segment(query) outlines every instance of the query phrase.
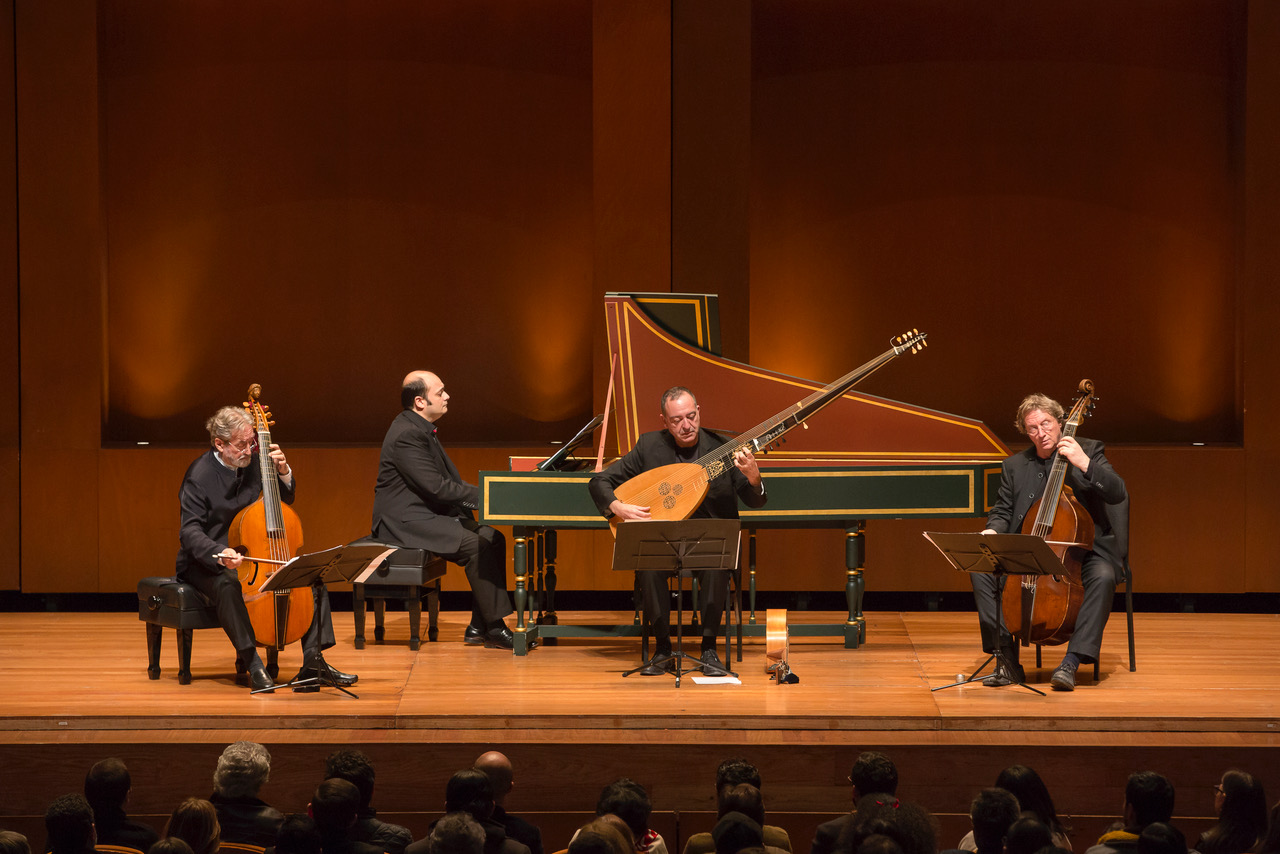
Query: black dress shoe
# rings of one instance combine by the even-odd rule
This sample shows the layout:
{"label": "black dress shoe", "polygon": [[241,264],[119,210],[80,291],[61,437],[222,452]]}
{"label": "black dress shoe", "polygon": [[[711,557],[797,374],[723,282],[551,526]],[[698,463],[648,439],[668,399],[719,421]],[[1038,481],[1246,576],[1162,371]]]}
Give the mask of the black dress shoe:
{"label": "black dress shoe", "polygon": [[514,650],[514,640],[512,632],[504,625],[491,629],[484,635],[483,643],[485,648],[492,648],[508,650]]}
{"label": "black dress shoe", "polygon": [[292,681],[300,681],[312,679],[317,679],[319,684],[330,684],[345,687],[355,684],[358,680],[358,675],[342,673],[326,663],[318,667],[314,664],[305,664]]}
{"label": "black dress shoe", "polygon": [[264,693],[272,693],[275,685],[265,668],[261,663],[257,663],[249,668],[249,686],[252,691],[261,691]]}
{"label": "black dress shoe", "polygon": [[994,674],[984,679],[982,684],[987,687],[1001,687],[1025,682],[1025,673],[1023,668],[1020,664],[1012,662],[1008,666],[998,665]]}
{"label": "black dress shoe", "polygon": [[675,658],[669,653],[657,652],[638,673],[643,676],[660,676],[665,674],[674,672],[675,668]]}
{"label": "black dress shoe", "polygon": [[463,640],[465,644],[472,645],[481,645],[485,643],[485,634],[484,630],[469,623],[465,630]]}
{"label": "black dress shoe", "polygon": [[1060,691],[1073,691],[1075,687],[1075,675],[1077,667],[1072,665],[1062,664],[1053,673],[1050,680],[1053,689]]}
{"label": "black dress shoe", "polygon": [[728,675],[728,671],[722,664],[715,649],[704,649],[700,654],[701,669],[704,675],[709,676],[724,676]]}

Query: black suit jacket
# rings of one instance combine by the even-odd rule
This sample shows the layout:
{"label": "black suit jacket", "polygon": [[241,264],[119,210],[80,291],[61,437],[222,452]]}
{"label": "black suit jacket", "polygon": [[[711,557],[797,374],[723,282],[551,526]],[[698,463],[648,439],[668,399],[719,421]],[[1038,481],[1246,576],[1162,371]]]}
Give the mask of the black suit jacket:
{"label": "black suit jacket", "polygon": [[[1118,539],[1107,512],[1107,505],[1119,505],[1128,498],[1125,484],[1105,457],[1103,443],[1089,438],[1077,438],[1081,448],[1091,458],[1088,472],[1082,472],[1072,464],[1067,464],[1066,485],[1072,489],[1075,497],[1091,516],[1095,524],[1094,551],[1108,560],[1118,569],[1123,570],[1126,549]],[[1001,533],[1019,533],[1030,510],[1044,492],[1049,469],[1039,462],[1034,446],[1030,446],[1025,450],[1008,458],[1002,463],[1002,478],[997,500],[987,520],[987,527]]]}
{"label": "black suit jacket", "polygon": [[393,421],[383,441],[375,492],[372,522],[372,536],[413,548],[422,548],[442,555],[459,551],[463,529],[461,519],[475,519],[472,511],[478,506],[479,490],[477,486],[465,483],[435,435],[435,426],[410,410],[403,410]]}

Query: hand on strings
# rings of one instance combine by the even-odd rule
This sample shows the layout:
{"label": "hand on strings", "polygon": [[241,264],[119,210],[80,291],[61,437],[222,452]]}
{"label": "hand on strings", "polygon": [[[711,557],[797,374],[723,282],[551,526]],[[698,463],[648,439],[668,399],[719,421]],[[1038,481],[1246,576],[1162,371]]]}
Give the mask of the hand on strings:
{"label": "hand on strings", "polygon": [[755,457],[747,447],[743,446],[735,451],[733,459],[735,465],[753,486],[759,486],[761,478]]}
{"label": "hand on strings", "polygon": [[613,515],[624,521],[650,520],[651,518],[649,507],[630,504],[615,499],[610,505],[610,510]]}
{"label": "hand on strings", "polygon": [[288,481],[292,474],[291,468],[287,462],[283,452],[278,444],[272,443],[269,447],[269,458],[275,466],[277,473],[281,479]]}
{"label": "hand on strings", "polygon": [[981,535],[991,535],[999,533],[993,529],[987,528],[981,532]]}
{"label": "hand on strings", "polygon": [[1082,471],[1087,472],[1090,464],[1090,459],[1073,436],[1063,436],[1058,444],[1057,450],[1060,455]]}
{"label": "hand on strings", "polygon": [[232,569],[238,569],[243,560],[243,555],[228,547],[218,554],[219,563],[224,567]]}

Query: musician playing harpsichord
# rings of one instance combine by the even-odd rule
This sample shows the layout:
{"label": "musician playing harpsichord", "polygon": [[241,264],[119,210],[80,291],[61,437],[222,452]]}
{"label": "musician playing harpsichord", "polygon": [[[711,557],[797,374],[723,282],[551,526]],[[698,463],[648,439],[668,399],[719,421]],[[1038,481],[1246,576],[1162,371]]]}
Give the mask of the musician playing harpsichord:
{"label": "musician playing harpsichord", "polygon": [[[629,453],[592,478],[588,488],[601,514],[626,521],[650,519],[650,508],[622,502],[615,495],[615,488],[641,473],[669,464],[690,463],[726,444],[726,439],[700,427],[700,408],[691,390],[677,386],[665,391],[661,399],[661,418],[664,429],[643,434]],[[738,519],[738,498],[750,508],[763,508],[768,498],[754,455],[744,447],[733,455],[734,468],[710,481],[707,495],[691,518]],[[655,653],[640,674],[657,676],[674,668],[670,635],[670,600],[667,590],[668,572],[646,571],[638,573],[644,611],[655,635]],[[703,596],[701,622],[702,636],[700,658],[705,675],[723,675],[727,672],[716,654],[716,641],[727,596],[728,578],[724,572],[704,571],[695,573]]]}

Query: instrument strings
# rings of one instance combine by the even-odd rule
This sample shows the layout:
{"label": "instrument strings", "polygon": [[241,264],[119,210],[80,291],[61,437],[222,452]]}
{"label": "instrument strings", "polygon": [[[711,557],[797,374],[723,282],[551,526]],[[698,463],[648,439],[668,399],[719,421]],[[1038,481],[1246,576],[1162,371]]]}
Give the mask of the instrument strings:
{"label": "instrument strings", "polygon": [[269,544],[269,558],[278,561],[287,561],[288,543],[280,506],[279,483],[274,464],[269,457],[271,438],[269,431],[264,425],[258,429],[259,457],[262,484],[266,531]]}

